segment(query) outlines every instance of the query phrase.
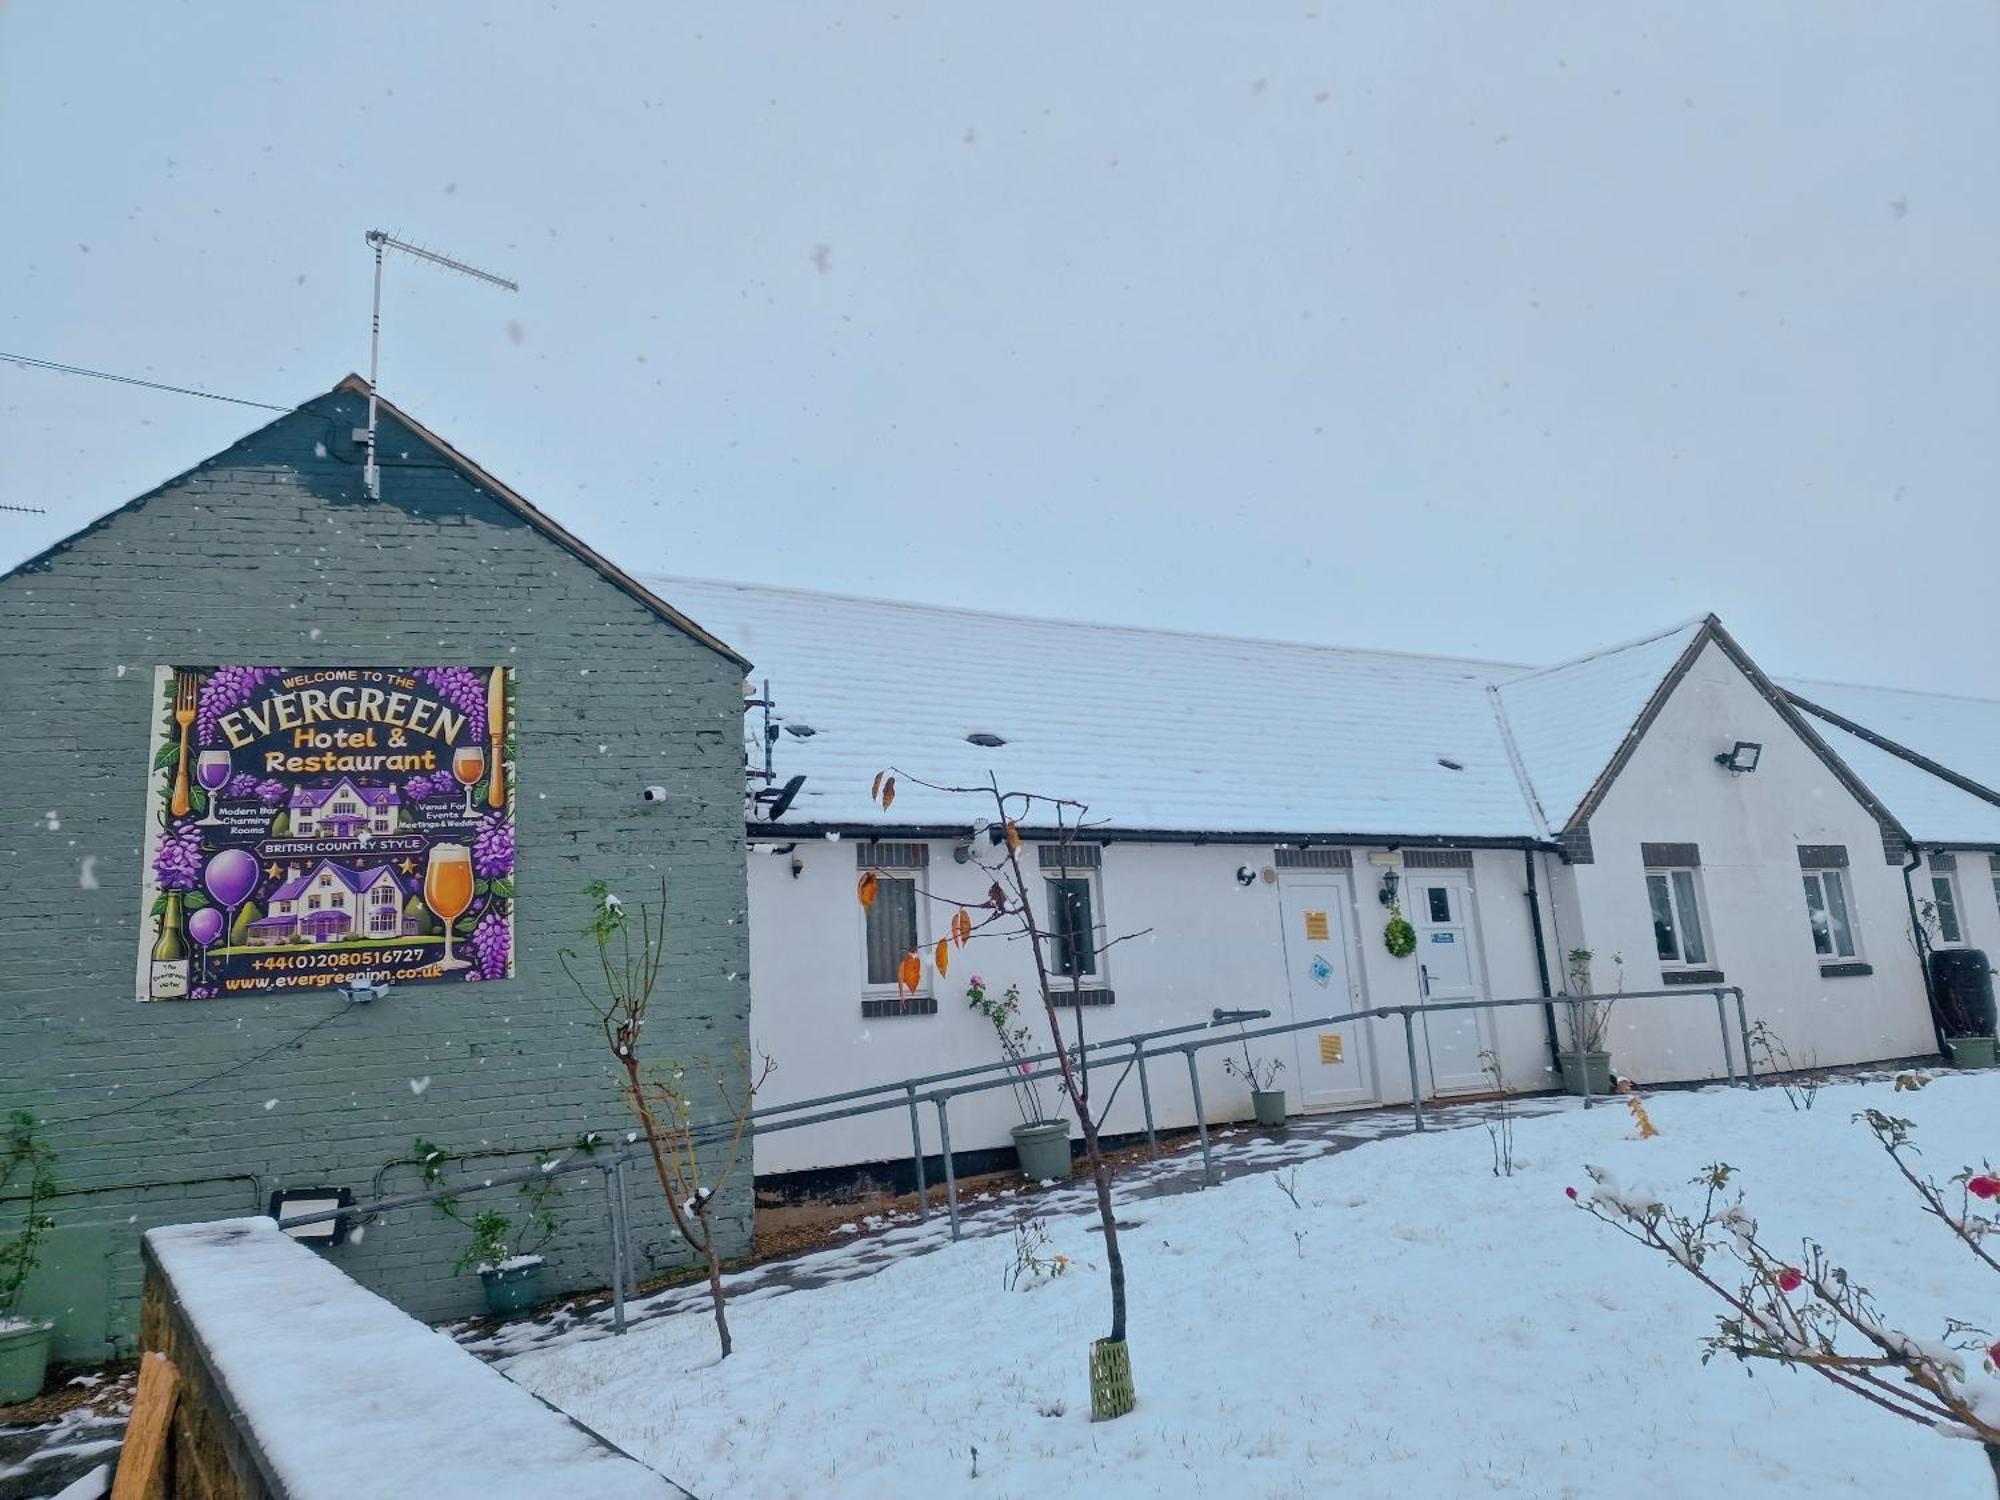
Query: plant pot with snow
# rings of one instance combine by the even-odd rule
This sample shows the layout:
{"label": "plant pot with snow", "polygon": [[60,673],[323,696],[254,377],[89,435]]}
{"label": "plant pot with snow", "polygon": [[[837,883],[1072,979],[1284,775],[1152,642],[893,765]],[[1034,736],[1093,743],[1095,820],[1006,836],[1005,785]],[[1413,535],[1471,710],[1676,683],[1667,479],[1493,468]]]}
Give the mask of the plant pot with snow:
{"label": "plant pot with snow", "polygon": [[26,1110],[9,1113],[4,1137],[0,1137],[0,1189],[9,1193],[8,1210],[18,1203],[21,1215],[13,1232],[0,1235],[0,1406],[30,1400],[41,1392],[53,1328],[48,1323],[18,1315],[22,1289],[39,1262],[41,1245],[56,1222],[42,1207],[59,1190],[52,1168],[56,1155],[42,1140],[40,1122]]}
{"label": "plant pot with snow", "polygon": [[1287,1116],[1285,1091],[1281,1089],[1256,1089],[1251,1094],[1255,1123],[1261,1127],[1280,1128],[1286,1124]]}
{"label": "plant pot with snow", "polygon": [[1996,1038],[1992,1036],[1957,1036],[1945,1038],[1944,1044],[1947,1057],[1952,1066],[1960,1068],[1990,1068],[1996,1066]]}
{"label": "plant pot with snow", "polygon": [[1223,1063],[1224,1071],[1249,1083],[1254,1121],[1260,1127],[1281,1128],[1286,1122],[1285,1092],[1275,1087],[1276,1077],[1283,1068],[1282,1060],[1253,1058],[1246,1037],[1242,1041],[1242,1057],[1225,1056]]}
{"label": "plant pot with snow", "polygon": [[1068,1121],[1061,1120],[1040,1120],[1011,1127],[1011,1134],[1023,1176],[1030,1181],[1061,1180],[1072,1176],[1072,1162]]}
{"label": "plant pot with snow", "polygon": [[1565,1091],[1579,1096],[1585,1092],[1585,1081],[1587,1076],[1589,1093],[1594,1096],[1608,1095],[1612,1090],[1612,1075],[1609,1063],[1609,1052],[1602,1050],[1590,1050],[1579,1054],[1575,1052],[1563,1052],[1558,1055]]}
{"label": "plant pot with snow", "polygon": [[510,1318],[531,1312],[541,1301],[541,1277],[544,1260],[539,1256],[520,1256],[499,1264],[480,1266],[479,1271],[487,1310],[493,1317]]}
{"label": "plant pot with snow", "polygon": [[53,1331],[51,1324],[23,1319],[0,1319],[0,1407],[31,1400],[40,1394],[45,1378],[48,1354]]}

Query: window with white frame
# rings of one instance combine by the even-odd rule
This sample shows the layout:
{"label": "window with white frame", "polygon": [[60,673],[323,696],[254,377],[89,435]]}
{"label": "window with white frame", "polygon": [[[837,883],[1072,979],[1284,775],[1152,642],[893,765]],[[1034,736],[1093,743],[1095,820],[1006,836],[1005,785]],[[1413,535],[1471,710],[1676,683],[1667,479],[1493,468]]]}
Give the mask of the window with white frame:
{"label": "window with white frame", "polygon": [[1930,903],[1934,942],[1941,946],[1961,946],[1964,941],[1956,876],[1956,862],[1951,856],[1931,855],[1929,861]]}
{"label": "window with white frame", "polygon": [[1645,876],[1658,958],[1664,965],[1690,967],[1708,965],[1710,957],[1699,894],[1699,872],[1697,868],[1648,869]]}
{"label": "window with white frame", "polygon": [[927,846],[919,844],[877,844],[858,846],[858,861],[863,873],[875,875],[874,897],[864,909],[864,978],[867,989],[897,992],[903,959],[924,946],[926,926],[919,881],[927,861]]}
{"label": "window with white frame", "polygon": [[1101,849],[1097,846],[1043,846],[1039,855],[1044,884],[1046,922],[1049,939],[1048,963],[1052,979],[1091,991],[1108,987],[1103,954],[1100,950],[1102,923],[1100,879]]}
{"label": "window with white frame", "polygon": [[1832,868],[1806,871],[1802,875],[1809,922],[1816,954],[1825,958],[1854,958],[1857,952],[1844,872]]}

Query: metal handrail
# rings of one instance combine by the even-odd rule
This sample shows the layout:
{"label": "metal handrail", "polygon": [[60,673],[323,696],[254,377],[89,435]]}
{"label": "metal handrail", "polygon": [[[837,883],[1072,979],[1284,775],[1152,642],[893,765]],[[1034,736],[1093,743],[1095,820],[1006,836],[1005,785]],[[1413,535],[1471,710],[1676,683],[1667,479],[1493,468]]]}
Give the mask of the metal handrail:
{"label": "metal handrail", "polygon": [[[1380,1006],[1248,1030],[1243,1022],[1269,1016],[1270,1011],[1212,1011],[1211,1019],[1083,1044],[1070,1055],[1081,1055],[1087,1076],[1090,1052],[1130,1048],[1126,1069],[1112,1089],[1112,1098],[1135,1067],[1139,1075],[1147,1140],[1156,1158],[1159,1150],[1146,1061],[1180,1054],[1187,1066],[1206,1183],[1214,1182],[1213,1158],[1195,1055],[1204,1049],[1364,1020],[1402,1019],[1415,1130],[1426,1130],[1414,1039],[1414,1017],[1438,1013],[1559,1005],[1569,1009],[1573,1035],[1579,1035],[1585,1006],[1631,1000],[1713,996],[1721,1031],[1725,1067],[1731,1086],[1739,1086],[1726,1001],[1733,996],[1743,1055],[1741,1086],[1756,1088],[1742,987],[1722,985],[1570,996],[1562,995]],[[764,1135],[892,1109],[908,1109],[920,1220],[930,1214],[918,1104],[936,1107],[952,1239],[961,1235],[956,1175],[950,1143],[949,1104],[952,1098],[1060,1076],[1059,1066],[1023,1074],[1022,1065],[1054,1062],[1060,1054],[1052,1049],[1016,1063],[1001,1061],[899,1080],[749,1111],[745,1135]],[[624,1179],[626,1165],[649,1155],[650,1146],[635,1142],[602,1156],[592,1152],[482,1178],[479,1183],[378,1198],[346,1207],[286,1217],[278,1223],[284,1229],[434,1203],[444,1198],[589,1170],[602,1172],[610,1221],[614,1329],[621,1333],[626,1325],[625,1302],[633,1271]],[[694,1131],[697,1145],[728,1137],[736,1128],[733,1120]],[[1581,1068],[1583,1108],[1594,1107],[1587,1068]],[[1149,1042],[1201,1032],[1210,1034],[1151,1049]],[[804,1109],[822,1112],[781,1119]]]}

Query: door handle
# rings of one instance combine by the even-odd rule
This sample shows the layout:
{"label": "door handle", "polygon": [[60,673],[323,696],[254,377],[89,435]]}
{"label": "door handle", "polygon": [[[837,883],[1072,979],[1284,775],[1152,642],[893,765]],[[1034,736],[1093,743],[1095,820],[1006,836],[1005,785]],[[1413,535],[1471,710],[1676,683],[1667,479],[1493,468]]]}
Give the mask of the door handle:
{"label": "door handle", "polygon": [[1428,999],[1429,993],[1428,967],[1420,962],[1419,966],[1420,978],[1420,993],[1422,998]]}

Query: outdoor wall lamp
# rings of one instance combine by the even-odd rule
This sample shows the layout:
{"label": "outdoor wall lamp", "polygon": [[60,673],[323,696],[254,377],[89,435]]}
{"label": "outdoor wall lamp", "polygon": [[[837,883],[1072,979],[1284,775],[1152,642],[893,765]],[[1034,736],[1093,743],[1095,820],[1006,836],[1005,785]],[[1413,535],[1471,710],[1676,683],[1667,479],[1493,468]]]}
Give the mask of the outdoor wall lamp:
{"label": "outdoor wall lamp", "polygon": [[1236,882],[1241,886],[1246,888],[1254,884],[1257,879],[1257,872],[1251,867],[1247,865],[1242,865],[1237,868],[1235,875]]}
{"label": "outdoor wall lamp", "polygon": [[1761,755],[1762,745],[1756,742],[1738,741],[1730,751],[1719,753],[1715,756],[1715,762],[1735,775],[1756,771]]}
{"label": "outdoor wall lamp", "polygon": [[1395,902],[1400,881],[1400,874],[1396,869],[1390,868],[1383,871],[1378,897],[1379,903],[1386,907]]}

